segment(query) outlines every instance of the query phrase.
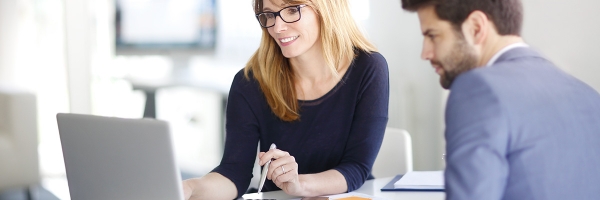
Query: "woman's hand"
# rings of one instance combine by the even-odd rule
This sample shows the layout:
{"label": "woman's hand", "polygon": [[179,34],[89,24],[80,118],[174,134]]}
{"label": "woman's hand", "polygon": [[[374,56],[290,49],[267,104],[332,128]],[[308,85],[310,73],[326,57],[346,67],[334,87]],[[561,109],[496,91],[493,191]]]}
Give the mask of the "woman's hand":
{"label": "woman's hand", "polygon": [[188,183],[189,183],[189,180],[185,180],[182,182],[184,197],[185,200],[189,200],[190,199],[192,195],[193,189]]}
{"label": "woman's hand", "polygon": [[234,199],[237,193],[237,189],[234,183],[229,179],[216,172],[211,172],[200,178],[194,178],[185,180],[182,182],[184,197],[185,200],[208,199]]}
{"label": "woman's hand", "polygon": [[266,152],[259,152],[259,163],[262,167],[267,161],[272,160],[267,173],[267,179],[272,180],[276,185],[278,187],[288,194],[296,196],[303,196],[304,190],[303,186],[299,178],[298,169],[298,165],[296,162],[294,157],[287,152],[277,149],[273,149]]}

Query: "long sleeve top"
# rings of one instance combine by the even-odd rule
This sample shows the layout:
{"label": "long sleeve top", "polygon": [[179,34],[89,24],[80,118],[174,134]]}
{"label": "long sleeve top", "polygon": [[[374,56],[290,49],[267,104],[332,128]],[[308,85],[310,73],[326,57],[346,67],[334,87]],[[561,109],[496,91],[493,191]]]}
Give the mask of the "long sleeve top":
{"label": "long sleeve top", "polygon": [[[300,120],[286,122],[281,120],[271,110],[256,80],[250,75],[248,80],[241,70],[233,80],[228,99],[226,113],[226,141],[221,164],[212,170],[230,179],[237,187],[238,197],[244,194],[250,183],[257,153],[257,145],[260,145],[260,152],[268,151],[271,143],[275,143],[278,149],[289,152],[297,161],[299,174],[313,174],[333,169],[339,171],[346,179],[348,191],[356,190],[367,180],[372,178],[371,169],[381,145],[388,119],[389,89],[389,74],[386,59],[377,52],[371,53],[359,52],[337,85],[322,97],[314,100],[299,100],[300,110]],[[262,191],[280,190],[272,181],[267,180]]]}

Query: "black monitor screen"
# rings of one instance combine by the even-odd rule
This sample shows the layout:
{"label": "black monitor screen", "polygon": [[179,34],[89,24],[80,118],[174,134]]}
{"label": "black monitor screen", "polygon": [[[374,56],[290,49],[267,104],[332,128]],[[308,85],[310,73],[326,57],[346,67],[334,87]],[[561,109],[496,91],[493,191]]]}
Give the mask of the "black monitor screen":
{"label": "black monitor screen", "polygon": [[216,9],[215,0],[116,0],[116,21],[115,34],[117,53],[124,52],[142,52],[145,50],[152,52],[179,50],[211,50],[214,48],[216,39]]}

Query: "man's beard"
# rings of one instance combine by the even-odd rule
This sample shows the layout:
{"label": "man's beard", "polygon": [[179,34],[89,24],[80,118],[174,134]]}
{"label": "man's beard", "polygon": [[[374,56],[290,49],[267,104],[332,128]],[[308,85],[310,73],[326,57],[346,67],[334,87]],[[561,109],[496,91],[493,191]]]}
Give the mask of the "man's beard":
{"label": "man's beard", "polygon": [[463,38],[458,38],[453,47],[448,55],[440,59],[442,61],[434,60],[431,61],[432,65],[437,65],[441,67],[444,73],[440,76],[440,83],[444,89],[449,89],[457,76],[465,72],[477,67],[477,61],[478,59],[473,48],[470,47]]}

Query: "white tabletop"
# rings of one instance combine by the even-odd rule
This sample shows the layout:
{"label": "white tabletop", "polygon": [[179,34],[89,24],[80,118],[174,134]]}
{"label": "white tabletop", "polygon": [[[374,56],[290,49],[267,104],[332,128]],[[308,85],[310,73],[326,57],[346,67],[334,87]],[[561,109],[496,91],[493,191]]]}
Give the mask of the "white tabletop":
{"label": "white tabletop", "polygon": [[[365,194],[383,199],[396,200],[396,199],[409,200],[441,200],[445,199],[445,192],[427,192],[405,191],[381,191],[381,188],[385,186],[387,183],[393,179],[393,177],[388,177],[384,178],[380,178],[372,180],[366,181],[362,187],[352,192],[356,193],[360,193]],[[298,197],[288,195],[282,191],[273,191],[271,192],[266,192],[259,194],[255,193],[243,195],[243,199],[297,199]]]}

